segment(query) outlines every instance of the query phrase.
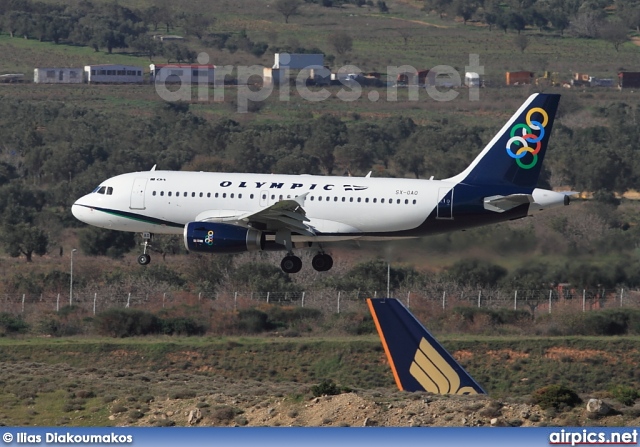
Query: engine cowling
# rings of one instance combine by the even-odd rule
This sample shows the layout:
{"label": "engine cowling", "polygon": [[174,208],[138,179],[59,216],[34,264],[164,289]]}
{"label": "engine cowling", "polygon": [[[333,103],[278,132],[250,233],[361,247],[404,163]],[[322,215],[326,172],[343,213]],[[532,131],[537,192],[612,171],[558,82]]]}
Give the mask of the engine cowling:
{"label": "engine cowling", "polygon": [[222,253],[239,253],[249,251],[258,251],[264,249],[265,239],[263,232],[255,229],[228,224],[211,222],[189,222],[184,229],[184,243],[187,250],[197,252]]}

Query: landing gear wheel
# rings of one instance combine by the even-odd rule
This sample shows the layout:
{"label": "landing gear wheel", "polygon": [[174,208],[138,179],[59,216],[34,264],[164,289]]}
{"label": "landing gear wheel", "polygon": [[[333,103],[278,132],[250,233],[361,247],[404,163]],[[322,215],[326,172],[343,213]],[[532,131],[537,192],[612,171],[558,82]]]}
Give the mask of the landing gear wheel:
{"label": "landing gear wheel", "polygon": [[282,260],[281,265],[282,270],[286,273],[297,273],[301,270],[302,266],[302,262],[300,258],[296,256],[292,255],[288,255]]}
{"label": "landing gear wheel", "polygon": [[312,267],[317,271],[322,272],[327,271],[331,269],[333,265],[333,258],[329,255],[324,253],[320,253],[315,256],[312,260]]}
{"label": "landing gear wheel", "polygon": [[138,258],[137,260],[140,265],[147,265],[150,263],[151,259],[150,255],[146,254],[141,254]]}

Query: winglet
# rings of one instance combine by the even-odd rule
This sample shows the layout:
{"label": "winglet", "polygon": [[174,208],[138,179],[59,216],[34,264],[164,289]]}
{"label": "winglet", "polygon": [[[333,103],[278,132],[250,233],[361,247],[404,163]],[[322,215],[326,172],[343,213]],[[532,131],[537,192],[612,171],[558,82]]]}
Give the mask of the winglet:
{"label": "winglet", "polygon": [[382,299],[368,299],[367,302],[380,337],[397,385],[400,390],[413,391],[426,391],[438,394],[487,394],[484,390],[424,327],[415,317],[399,300],[391,298]]}

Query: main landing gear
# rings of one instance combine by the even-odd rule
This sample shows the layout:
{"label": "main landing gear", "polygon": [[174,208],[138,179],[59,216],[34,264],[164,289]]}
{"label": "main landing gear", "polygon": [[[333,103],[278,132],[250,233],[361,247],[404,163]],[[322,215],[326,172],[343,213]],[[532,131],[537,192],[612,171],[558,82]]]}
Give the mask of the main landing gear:
{"label": "main landing gear", "polygon": [[153,235],[147,232],[141,234],[144,240],[143,247],[144,245],[143,253],[136,259],[140,265],[148,265],[151,261],[151,257],[147,252],[151,245],[150,245]]}
{"label": "main landing gear", "polygon": [[[281,263],[281,268],[286,273],[298,273],[302,267],[302,259],[290,253],[284,257]],[[323,252],[316,254],[312,260],[312,267],[317,271],[322,272],[330,270],[333,265],[333,260],[331,256]]]}

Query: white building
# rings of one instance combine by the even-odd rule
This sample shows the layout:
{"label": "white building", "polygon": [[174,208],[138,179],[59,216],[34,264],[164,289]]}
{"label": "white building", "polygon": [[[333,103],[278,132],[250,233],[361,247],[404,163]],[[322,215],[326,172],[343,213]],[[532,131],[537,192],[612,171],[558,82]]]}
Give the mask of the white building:
{"label": "white building", "polygon": [[468,87],[480,87],[481,85],[481,79],[478,73],[472,72],[468,72],[466,73],[465,74],[465,85]]}
{"label": "white building", "polygon": [[103,65],[88,65],[84,67],[85,76],[88,83],[143,83],[143,67],[120,65],[105,64]]}
{"label": "white building", "polygon": [[34,83],[44,83],[67,84],[83,83],[83,68],[34,68]]}
{"label": "white building", "polygon": [[213,84],[215,67],[214,65],[186,64],[150,64],[150,79],[152,83],[171,83],[194,84],[198,84],[202,83]]}

